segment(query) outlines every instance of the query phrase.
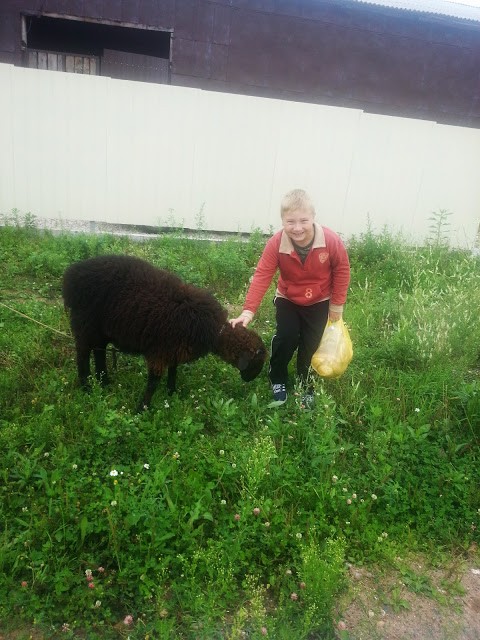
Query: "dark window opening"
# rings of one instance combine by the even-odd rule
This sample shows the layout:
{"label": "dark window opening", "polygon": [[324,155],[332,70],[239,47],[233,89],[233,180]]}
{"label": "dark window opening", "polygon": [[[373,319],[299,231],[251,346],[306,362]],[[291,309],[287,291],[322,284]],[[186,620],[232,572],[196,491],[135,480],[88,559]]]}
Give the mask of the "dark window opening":
{"label": "dark window opening", "polygon": [[170,80],[170,32],[144,29],[45,16],[24,16],[23,38],[26,49],[24,57],[24,65],[31,68],[106,76],[114,78],[168,84]]}
{"label": "dark window opening", "polygon": [[105,49],[169,59],[170,53],[170,32],[142,29],[65,19],[55,18],[44,16],[25,16],[26,27],[27,47],[31,49],[60,52],[67,52],[73,54],[91,56],[102,56]]}

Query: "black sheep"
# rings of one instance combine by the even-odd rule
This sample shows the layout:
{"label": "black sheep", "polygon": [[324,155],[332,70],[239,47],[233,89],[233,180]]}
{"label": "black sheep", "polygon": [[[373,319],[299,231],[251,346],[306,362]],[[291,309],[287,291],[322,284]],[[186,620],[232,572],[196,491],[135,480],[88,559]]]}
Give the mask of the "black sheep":
{"label": "black sheep", "polygon": [[63,279],[63,295],[65,306],[70,315],[70,321],[76,344],[78,373],[81,385],[87,386],[90,373],[90,353],[94,354],[96,377],[103,383],[107,383],[106,356],[107,343],[111,343],[122,352],[144,355],[148,369],[148,382],[137,410],[147,409],[163,371],[168,370],[167,387],[170,394],[175,391],[177,365],[198,359],[212,352],[238,369],[244,382],[252,380],[260,373],[266,357],[266,349],[260,337],[254,332],[238,325],[234,329],[227,321],[227,312],[213,296],[205,290],[183,282],[178,276],[158,268],[139,258],[122,255],[107,255],[87,259],[73,264],[66,269]]}

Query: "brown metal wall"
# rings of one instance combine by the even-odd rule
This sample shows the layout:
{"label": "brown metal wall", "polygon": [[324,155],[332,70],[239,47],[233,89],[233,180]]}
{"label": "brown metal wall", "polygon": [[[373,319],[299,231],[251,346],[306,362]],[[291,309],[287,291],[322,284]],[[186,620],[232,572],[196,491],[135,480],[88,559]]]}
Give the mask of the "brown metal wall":
{"label": "brown metal wall", "polygon": [[359,108],[372,112],[436,120],[440,122],[480,128],[480,23],[353,3],[347,0],[188,0],[3,0],[0,7],[0,61],[21,64],[20,35],[20,13],[40,11],[151,26],[173,31],[171,84]]}

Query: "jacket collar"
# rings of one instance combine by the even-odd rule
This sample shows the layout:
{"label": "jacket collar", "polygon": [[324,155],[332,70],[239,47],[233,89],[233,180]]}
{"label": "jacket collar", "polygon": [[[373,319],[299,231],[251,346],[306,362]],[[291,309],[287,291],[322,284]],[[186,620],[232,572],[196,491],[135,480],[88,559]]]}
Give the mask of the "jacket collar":
{"label": "jacket collar", "polygon": [[[322,226],[314,222],[315,234],[314,241],[311,249],[322,248],[326,247],[325,236]],[[284,230],[282,232],[280,244],[279,249],[279,253],[283,253],[290,254],[294,251],[294,247],[290,239]]]}

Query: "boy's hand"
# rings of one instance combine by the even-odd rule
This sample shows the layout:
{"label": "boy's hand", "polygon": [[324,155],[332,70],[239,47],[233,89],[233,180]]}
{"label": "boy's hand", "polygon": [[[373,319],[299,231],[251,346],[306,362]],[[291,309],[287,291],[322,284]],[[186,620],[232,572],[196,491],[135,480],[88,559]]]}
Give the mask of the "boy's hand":
{"label": "boy's hand", "polygon": [[245,327],[249,324],[252,319],[252,317],[248,314],[244,314],[242,313],[241,315],[234,319],[230,319],[229,322],[232,327],[234,327],[238,324],[242,324]]}
{"label": "boy's hand", "polygon": [[329,321],[333,323],[338,321],[341,320],[342,316],[342,313],[340,312],[330,310],[329,313]]}

